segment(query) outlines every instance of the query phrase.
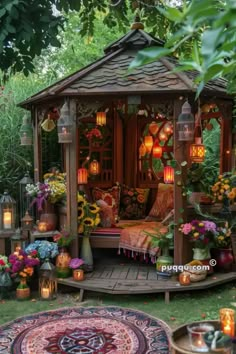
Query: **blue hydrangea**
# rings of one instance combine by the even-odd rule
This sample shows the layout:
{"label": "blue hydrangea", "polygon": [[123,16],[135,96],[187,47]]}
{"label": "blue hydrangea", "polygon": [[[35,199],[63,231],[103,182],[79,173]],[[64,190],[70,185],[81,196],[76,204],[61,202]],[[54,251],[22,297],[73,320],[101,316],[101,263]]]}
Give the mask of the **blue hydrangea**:
{"label": "blue hydrangea", "polygon": [[58,251],[58,247],[57,243],[51,242],[45,240],[41,241],[40,240],[36,240],[36,241],[28,245],[25,250],[26,253],[29,254],[33,251],[36,250],[40,259],[43,260],[47,258],[53,258],[57,256],[59,252]]}

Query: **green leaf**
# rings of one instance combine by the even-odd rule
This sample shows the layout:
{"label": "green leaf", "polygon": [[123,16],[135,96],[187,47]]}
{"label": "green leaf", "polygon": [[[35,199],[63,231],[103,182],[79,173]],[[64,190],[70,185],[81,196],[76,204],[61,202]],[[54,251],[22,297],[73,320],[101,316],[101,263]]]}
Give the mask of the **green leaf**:
{"label": "green leaf", "polygon": [[183,218],[179,218],[178,221],[179,224],[182,224],[184,222]]}
{"label": "green leaf", "polygon": [[172,21],[176,23],[181,22],[183,20],[184,14],[177,9],[178,8],[170,7],[165,7],[165,9],[159,7],[157,8],[160,13],[161,13],[167,18]]}
{"label": "green leaf", "polygon": [[7,9],[4,8],[0,9],[0,17],[3,17],[5,15],[6,11],[6,10]]}
{"label": "green leaf", "polygon": [[176,175],[181,175],[183,173],[179,170],[178,170],[176,171],[175,172]]}
{"label": "green leaf", "polygon": [[137,56],[135,58],[131,63],[129,66],[129,70],[131,70],[137,68],[146,64],[151,63],[164,56],[170,55],[172,51],[169,49],[161,47],[151,47],[146,49],[145,49],[138,52]]}
{"label": "green leaf", "polygon": [[181,161],[181,166],[183,167],[187,165],[187,161],[183,161],[182,163]]}
{"label": "green leaf", "polygon": [[175,160],[171,160],[170,163],[171,167],[176,168],[177,166],[177,161]]}
{"label": "green leaf", "polygon": [[184,212],[184,209],[183,208],[179,208],[179,212],[182,213]]}

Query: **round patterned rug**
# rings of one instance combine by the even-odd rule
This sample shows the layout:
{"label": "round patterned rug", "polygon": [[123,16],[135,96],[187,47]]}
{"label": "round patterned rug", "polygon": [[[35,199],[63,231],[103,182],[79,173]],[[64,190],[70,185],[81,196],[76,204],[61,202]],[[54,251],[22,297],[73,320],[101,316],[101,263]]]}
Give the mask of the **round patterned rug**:
{"label": "round patterned rug", "polygon": [[168,337],[170,333],[169,327],[162,321],[154,318],[142,312],[130,309],[115,307],[80,307],[76,308],[67,308],[44,312],[26,316],[18,319],[0,327],[0,354],[12,353],[17,354],[64,354],[68,353],[73,354],[157,354],[166,354],[170,353]]}

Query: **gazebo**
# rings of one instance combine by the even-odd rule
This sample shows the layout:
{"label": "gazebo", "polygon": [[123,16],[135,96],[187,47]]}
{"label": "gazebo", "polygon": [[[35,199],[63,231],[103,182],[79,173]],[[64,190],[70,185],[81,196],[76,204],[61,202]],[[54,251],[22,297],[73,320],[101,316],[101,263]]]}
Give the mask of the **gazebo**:
{"label": "gazebo", "polygon": [[[61,151],[63,159],[64,171],[67,175],[67,225],[73,235],[77,235],[78,226],[77,221],[77,171],[81,166],[85,166],[87,155],[99,162],[101,170],[100,174],[90,178],[89,183],[90,187],[110,188],[117,181],[133,187],[150,188],[153,202],[159,182],[163,182],[163,169],[174,159],[179,165],[185,160],[190,165],[189,148],[190,142],[187,138],[180,139],[178,118],[181,114],[184,103],[188,100],[187,110],[190,115],[189,107],[195,117],[195,126],[205,126],[210,119],[216,119],[220,125],[221,135],[221,147],[220,168],[221,172],[230,171],[234,162],[232,147],[234,138],[232,130],[232,97],[226,93],[226,81],[222,79],[217,79],[206,84],[198,101],[195,101],[196,87],[194,80],[197,74],[193,72],[172,72],[178,64],[178,59],[171,57],[166,57],[130,72],[128,70],[130,64],[140,50],[148,47],[163,46],[164,42],[143,31],[143,24],[135,23],[127,34],[105,48],[103,57],[89,65],[48,87],[22,102],[20,106],[30,111],[34,130],[33,136],[34,150],[34,176],[35,182],[40,181],[42,177],[42,158],[41,123],[46,119],[51,108],[55,107],[65,115],[65,104],[68,109],[68,113],[70,128],[70,141],[61,139]],[[103,112],[102,116],[106,115],[106,125],[102,127],[104,139],[102,144],[89,146],[84,134],[86,130],[96,126],[96,117],[98,112]],[[187,216],[187,201],[179,186],[181,177],[175,174],[174,183],[174,200],[175,222]],[[189,247],[176,226],[174,244],[174,264],[183,264],[189,260]],[[154,163],[151,155],[140,153],[141,144],[145,141],[145,136],[152,136],[153,142],[162,146],[163,154],[158,157],[159,163]],[[75,238],[73,248],[73,255],[78,256],[79,247],[78,238]],[[158,127],[158,133],[149,133],[149,127],[154,122]],[[59,134],[67,133],[64,129]]]}

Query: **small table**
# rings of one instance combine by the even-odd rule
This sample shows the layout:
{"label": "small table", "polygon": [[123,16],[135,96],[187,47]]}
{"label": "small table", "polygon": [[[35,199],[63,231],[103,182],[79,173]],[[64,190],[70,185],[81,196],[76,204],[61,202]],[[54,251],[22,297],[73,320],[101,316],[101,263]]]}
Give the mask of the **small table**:
{"label": "small table", "polygon": [[30,241],[32,244],[35,240],[36,239],[52,238],[54,236],[60,234],[60,232],[56,230],[52,230],[54,231],[43,232],[35,231],[30,233]]}
{"label": "small table", "polygon": [[[188,335],[187,328],[188,325],[192,325],[189,323],[184,325],[183,325],[172,332],[172,335],[170,339],[171,349],[171,353],[174,354],[199,354],[199,352],[193,351],[192,352],[191,348]],[[195,323],[202,324],[207,323],[212,325],[214,326],[217,331],[217,329],[219,330],[220,329],[220,325],[219,321],[214,320],[216,321],[200,321]],[[221,351],[217,353],[221,354],[229,354],[231,353],[231,349],[230,349],[226,351]],[[215,353],[216,352],[209,351],[206,353],[211,354]]]}

